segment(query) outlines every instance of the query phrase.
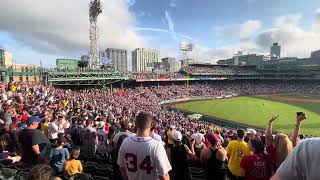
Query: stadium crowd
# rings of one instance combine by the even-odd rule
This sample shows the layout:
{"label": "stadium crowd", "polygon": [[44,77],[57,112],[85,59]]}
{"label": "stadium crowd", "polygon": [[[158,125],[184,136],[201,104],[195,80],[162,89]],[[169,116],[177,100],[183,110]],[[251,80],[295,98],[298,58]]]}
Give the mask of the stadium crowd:
{"label": "stadium crowd", "polygon": [[255,69],[248,67],[244,67],[238,66],[240,67],[232,66],[200,66],[193,65],[189,66],[182,67],[183,70],[191,74],[202,74],[206,75],[210,74],[217,75],[227,75],[244,74],[248,74],[252,75],[253,74],[257,74],[257,71],[256,73]]}
{"label": "stadium crowd", "polygon": [[112,179],[192,179],[192,174],[189,165],[204,168],[204,179],[269,179],[274,175],[273,179],[319,179],[320,175],[315,169],[320,157],[315,156],[318,150],[320,140],[308,139],[297,143],[297,140],[303,138],[299,133],[301,122],[307,118],[305,114],[298,114],[295,128],[290,136],[280,133],[272,133],[272,125],[278,116],[273,116],[267,124],[265,133],[258,132],[254,129],[234,130],[198,120],[191,119],[178,112],[170,111],[160,105],[162,101],[192,97],[212,97],[246,95],[250,94],[289,93],[298,93],[319,94],[319,84],[315,83],[283,82],[273,82],[226,81],[211,83],[200,83],[192,84],[187,88],[183,85],[171,85],[155,87],[145,87],[102,89],[95,88],[75,90],[54,88],[49,86],[15,83],[1,84],[1,105],[0,121],[1,125],[0,148],[0,165],[10,167],[31,168],[28,178],[33,180],[66,179],[73,179],[90,174],[95,177],[93,170],[85,170],[84,160],[99,158],[99,162],[112,164]]}
{"label": "stadium crowd", "polygon": [[138,80],[142,80],[159,79],[176,79],[183,78],[185,77],[181,74],[179,73],[157,73],[151,72],[145,73],[147,72],[140,73],[136,72],[133,72],[129,73],[129,76],[131,76]]}

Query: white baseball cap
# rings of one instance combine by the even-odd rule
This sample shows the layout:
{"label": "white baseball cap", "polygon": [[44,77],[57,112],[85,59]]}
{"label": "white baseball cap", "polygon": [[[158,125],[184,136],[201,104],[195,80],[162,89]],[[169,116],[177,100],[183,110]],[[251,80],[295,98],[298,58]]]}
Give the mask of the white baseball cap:
{"label": "white baseball cap", "polygon": [[256,134],[257,133],[256,130],[250,128],[246,130],[248,131],[245,133],[250,134]]}
{"label": "white baseball cap", "polygon": [[177,131],[173,131],[172,134],[172,138],[176,141],[181,141],[183,136],[182,136],[181,132]]}

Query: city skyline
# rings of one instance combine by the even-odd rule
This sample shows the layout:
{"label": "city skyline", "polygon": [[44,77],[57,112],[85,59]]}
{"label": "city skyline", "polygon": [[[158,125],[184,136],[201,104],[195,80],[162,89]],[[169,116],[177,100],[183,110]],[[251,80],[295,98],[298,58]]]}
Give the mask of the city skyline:
{"label": "city skyline", "polygon": [[[179,50],[179,44],[182,39],[194,44],[194,50],[189,56],[211,63],[220,59],[231,57],[235,51],[241,50],[245,53],[268,54],[270,45],[274,42],[279,42],[283,49],[281,50],[282,56],[292,56],[305,57],[309,56],[311,51],[320,49],[320,1],[311,0],[307,3],[297,0],[284,0],[280,2],[273,0],[268,1],[256,0],[227,0],[223,2],[204,0],[200,3],[193,0],[167,0],[161,1],[149,0],[103,0],[104,13],[99,21],[100,27],[100,48],[122,48],[131,51],[137,48],[144,48],[159,49],[162,57],[181,57]],[[89,1],[80,1],[71,0],[67,2],[61,0],[44,2],[39,0],[26,0],[22,2],[17,0],[3,1],[0,10],[0,46],[10,52],[14,53],[14,59],[19,63],[30,62],[38,65],[41,59],[45,66],[54,66],[56,58],[66,57],[79,58],[83,54],[87,54],[89,50],[89,25],[87,12]],[[127,62],[131,67],[131,57]],[[76,12],[70,14],[71,10]]]}

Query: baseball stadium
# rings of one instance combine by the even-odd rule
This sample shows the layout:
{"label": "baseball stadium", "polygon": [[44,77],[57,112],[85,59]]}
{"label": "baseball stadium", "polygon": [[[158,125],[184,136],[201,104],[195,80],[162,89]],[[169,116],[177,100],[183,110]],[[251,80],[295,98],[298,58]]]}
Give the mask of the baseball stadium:
{"label": "baseball stadium", "polygon": [[[70,87],[83,85],[85,86],[92,85],[104,87],[119,87],[124,88],[132,86],[138,88],[144,87],[149,88],[176,88],[177,86],[181,88],[177,94],[182,94],[175,97],[163,99],[163,107],[175,111],[181,112],[187,115],[198,115],[199,119],[211,122],[234,129],[239,127],[248,128],[254,128],[263,132],[269,118],[273,115],[279,115],[279,120],[274,126],[274,131],[279,132],[290,133],[293,129],[297,112],[303,112],[308,116],[308,120],[301,129],[301,133],[308,135],[320,135],[317,129],[319,124],[320,102],[319,89],[320,91],[318,70],[320,67],[317,60],[312,59],[302,59],[297,61],[285,62],[278,61],[273,64],[268,63],[257,65],[244,66],[222,65],[193,64],[183,67],[179,73],[164,74],[150,73],[132,73],[125,76],[115,76],[111,74],[104,77],[106,73],[92,72],[92,74],[65,72],[52,72],[48,73],[48,83],[57,86],[66,86]],[[203,87],[206,92],[196,89]],[[99,79],[94,81],[96,75]]]}
{"label": "baseball stadium", "polygon": [[[277,59],[250,65],[212,64],[189,63],[182,66],[180,70],[174,73],[144,72],[116,72],[110,67],[89,68],[81,66],[82,62],[65,59],[58,59],[56,69],[47,69],[41,68],[28,70],[2,69],[2,84],[4,112],[18,113],[9,119],[2,114],[3,123],[12,120],[11,128],[20,132],[19,141],[28,141],[20,134],[31,125],[38,128],[52,144],[61,143],[67,143],[78,148],[67,147],[70,153],[76,153],[75,158],[80,160],[83,165],[83,170],[76,174],[89,175],[96,179],[107,177],[111,179],[118,179],[122,175],[117,172],[114,160],[120,157],[121,149],[117,150],[116,157],[108,138],[117,142],[120,135],[124,133],[139,132],[136,118],[147,116],[152,119],[153,128],[152,133],[158,136],[158,140],[164,144],[166,148],[170,150],[170,131],[174,134],[173,142],[180,142],[183,136],[188,139],[186,143],[193,149],[192,140],[199,138],[194,134],[219,134],[221,146],[226,147],[242,132],[247,134],[246,139],[252,135],[262,139],[281,136],[291,142],[296,143],[301,140],[319,136],[320,100],[320,59],[316,57],[288,60]],[[192,158],[187,160],[188,170],[182,174],[193,179],[206,179],[208,171],[203,167],[199,158],[203,150],[192,150]],[[18,167],[12,167],[25,175],[32,171],[24,162],[37,163],[39,160],[24,159],[19,162],[13,162]],[[147,171],[153,168],[144,162],[150,160],[144,159],[140,168]],[[56,174],[63,179],[68,179],[68,173],[60,170],[61,174]],[[44,118],[40,125],[36,117]],[[31,82],[33,76],[40,82]],[[249,62],[242,61],[238,64],[244,64]],[[128,146],[129,149],[139,146]],[[57,125],[57,132],[53,130]],[[48,129],[44,129],[47,123]]]}

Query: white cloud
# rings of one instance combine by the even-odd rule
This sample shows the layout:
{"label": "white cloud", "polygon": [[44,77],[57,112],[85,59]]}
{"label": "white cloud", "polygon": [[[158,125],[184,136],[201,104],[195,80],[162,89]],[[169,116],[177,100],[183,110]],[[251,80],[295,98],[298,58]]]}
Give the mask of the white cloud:
{"label": "white cloud", "polygon": [[320,10],[319,8],[316,12],[316,14],[314,22],[312,26],[312,30],[313,32],[320,33]]}
{"label": "white cloud", "polygon": [[177,6],[176,1],[178,0],[171,0],[169,4],[170,7],[175,8]]}
{"label": "white cloud", "polygon": [[262,23],[260,21],[256,20],[250,20],[246,22],[241,25],[239,29],[239,35],[241,39],[248,38],[250,38],[255,33],[262,27]]}
{"label": "white cloud", "polygon": [[237,37],[241,39],[246,39],[252,37],[257,31],[261,29],[262,25],[261,21],[257,20],[249,20],[239,25],[226,27],[218,27],[214,28],[216,32],[217,32],[225,36],[232,36]]}
{"label": "white cloud", "polygon": [[[225,36],[235,35],[241,40],[231,45],[226,46],[216,49],[212,49],[207,47],[195,46],[194,51],[198,50],[199,57],[202,53],[205,57],[209,57],[215,61],[219,59],[232,57],[233,53],[239,50],[243,51],[244,53],[269,54],[269,49],[273,42],[279,42],[282,47],[281,52],[282,57],[288,56],[309,57],[311,51],[320,49],[320,9],[316,11],[314,22],[308,28],[304,29],[299,25],[302,19],[302,14],[290,14],[276,18],[273,26],[258,33],[257,32],[261,25],[260,21],[248,21],[237,28],[216,28],[216,32],[221,32]],[[250,26],[257,27],[247,31],[242,29]]]}
{"label": "white cloud", "polygon": [[249,41],[246,41],[242,42],[227,46],[223,46],[215,49],[205,46],[200,43],[194,45],[194,48],[189,57],[197,59],[206,62],[210,63],[214,63],[219,60],[222,59],[230,58],[238,51],[243,51],[244,55],[246,53],[262,53],[262,49],[257,48],[255,43]]}
{"label": "white cloud", "polygon": [[319,27],[319,10],[316,15],[316,19],[315,20],[308,29],[304,29],[299,26],[302,16],[301,14],[291,14],[284,16],[278,17],[275,22],[274,27],[266,30],[257,36],[256,41],[257,45],[262,48],[269,48],[273,42],[279,42],[282,47],[282,56],[289,56],[308,57],[310,56],[310,52],[319,48],[320,41],[320,37],[319,30],[315,27]]}
{"label": "white cloud", "polygon": [[[49,0],[11,0],[2,2],[0,8],[0,30],[8,33],[10,37],[20,42],[38,52],[43,53],[65,55],[89,51],[89,24],[88,11],[89,5],[88,1],[70,0],[57,0],[53,1]],[[103,50],[108,47],[131,48],[143,46],[147,43],[131,28],[135,26],[135,18],[128,10],[128,6],[134,4],[134,1],[116,0],[103,0],[103,13],[98,19],[100,34],[100,45]]]}

